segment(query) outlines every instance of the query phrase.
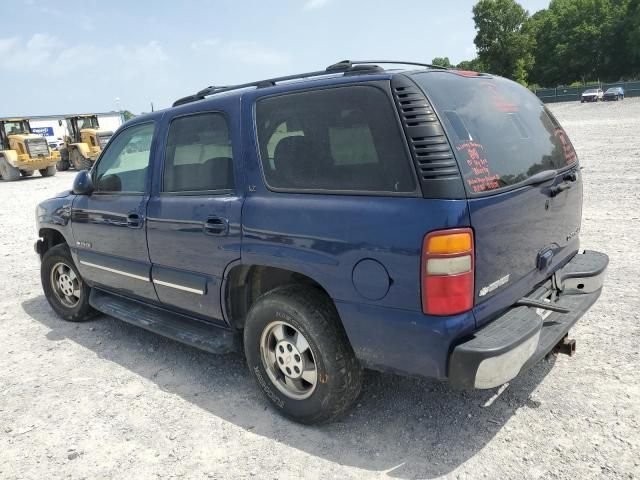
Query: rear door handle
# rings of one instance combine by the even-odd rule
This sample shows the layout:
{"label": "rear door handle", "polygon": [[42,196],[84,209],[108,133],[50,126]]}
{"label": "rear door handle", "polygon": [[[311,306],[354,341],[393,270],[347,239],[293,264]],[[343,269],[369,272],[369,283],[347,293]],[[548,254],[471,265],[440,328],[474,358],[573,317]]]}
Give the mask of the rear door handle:
{"label": "rear door handle", "polygon": [[144,221],[142,216],[136,213],[130,213],[127,217],[127,226],[130,228],[138,228],[142,227]]}
{"label": "rear door handle", "polygon": [[222,217],[212,216],[208,217],[204,224],[203,230],[205,234],[212,235],[226,235],[228,232],[228,219]]}

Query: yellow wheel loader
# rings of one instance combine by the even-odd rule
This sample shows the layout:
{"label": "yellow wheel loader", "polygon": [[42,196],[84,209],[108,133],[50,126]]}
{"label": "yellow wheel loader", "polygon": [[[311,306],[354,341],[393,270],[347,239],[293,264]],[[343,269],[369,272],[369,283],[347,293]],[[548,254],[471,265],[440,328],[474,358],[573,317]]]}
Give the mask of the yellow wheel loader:
{"label": "yellow wheel loader", "polygon": [[5,181],[17,181],[21,176],[28,177],[38,170],[43,177],[53,176],[56,172],[56,165],[60,158],[59,153],[51,150],[45,137],[31,133],[29,121],[22,118],[0,119],[0,177]]}
{"label": "yellow wheel loader", "polygon": [[[90,169],[114,132],[100,129],[97,116],[95,115],[76,115],[74,116],[65,117],[66,125],[66,130],[64,138],[64,144],[60,150],[60,160],[57,165],[58,170],[62,171],[67,170],[72,166],[77,170]],[[59,123],[62,127],[62,119]]]}

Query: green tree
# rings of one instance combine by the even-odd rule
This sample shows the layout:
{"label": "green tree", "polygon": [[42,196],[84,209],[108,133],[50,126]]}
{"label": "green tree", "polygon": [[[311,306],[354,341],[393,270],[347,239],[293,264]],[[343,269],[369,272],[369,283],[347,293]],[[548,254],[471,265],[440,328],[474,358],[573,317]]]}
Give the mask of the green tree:
{"label": "green tree", "polygon": [[442,67],[449,68],[453,67],[448,57],[437,57],[433,59],[431,63],[436,66],[440,66]]}
{"label": "green tree", "polygon": [[478,58],[475,58],[471,60],[465,60],[454,66],[459,70],[473,71],[480,72],[487,70],[483,64],[482,64]]}
{"label": "green tree", "polygon": [[124,110],[122,113],[123,118],[126,122],[127,121],[135,117],[135,115],[131,112],[128,110]]}
{"label": "green tree", "polygon": [[524,26],[529,18],[528,12],[514,0],[480,0],[473,8],[473,17],[477,34],[474,41],[477,48],[479,61],[484,65],[489,72],[508,77],[516,80],[526,86],[528,73],[534,62],[532,51],[535,45],[534,38]]}
{"label": "green tree", "polygon": [[598,79],[606,81],[614,81],[631,72],[633,60],[631,50],[640,38],[640,32],[635,42],[631,38],[640,28],[640,19],[634,25],[634,19],[640,17],[640,9],[634,17],[638,0],[552,0],[548,9],[539,12],[532,16],[525,27],[535,39],[536,46],[534,66],[530,74],[531,80],[544,85],[568,84],[577,81],[583,82],[589,79]]}

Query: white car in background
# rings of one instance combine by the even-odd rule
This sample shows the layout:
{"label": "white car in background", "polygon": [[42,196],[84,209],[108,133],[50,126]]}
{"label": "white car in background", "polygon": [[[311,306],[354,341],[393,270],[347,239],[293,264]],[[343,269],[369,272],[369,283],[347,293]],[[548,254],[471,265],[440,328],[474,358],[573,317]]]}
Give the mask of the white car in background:
{"label": "white car in background", "polygon": [[602,101],[604,96],[603,90],[599,88],[595,89],[589,89],[583,92],[581,96],[581,103],[588,102],[595,102]]}
{"label": "white car in background", "polygon": [[61,139],[56,139],[58,140],[52,140],[48,141],[48,143],[49,147],[53,150],[59,151],[61,147],[62,147],[64,143]]}

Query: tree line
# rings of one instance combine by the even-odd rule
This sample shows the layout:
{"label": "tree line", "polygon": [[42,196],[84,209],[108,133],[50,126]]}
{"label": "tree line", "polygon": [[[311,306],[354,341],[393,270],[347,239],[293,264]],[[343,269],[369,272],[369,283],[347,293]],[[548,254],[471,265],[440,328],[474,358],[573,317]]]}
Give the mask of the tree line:
{"label": "tree line", "polygon": [[433,58],[433,64],[467,70],[484,71],[507,77],[531,87],[582,84],[596,81],[609,82],[640,78],[640,0],[552,0],[547,8],[532,15],[514,0],[480,0],[472,9],[476,32],[475,42],[477,53],[476,58],[452,65],[447,57]]}

